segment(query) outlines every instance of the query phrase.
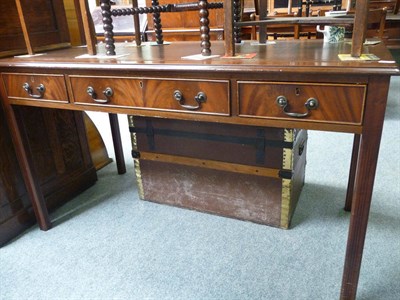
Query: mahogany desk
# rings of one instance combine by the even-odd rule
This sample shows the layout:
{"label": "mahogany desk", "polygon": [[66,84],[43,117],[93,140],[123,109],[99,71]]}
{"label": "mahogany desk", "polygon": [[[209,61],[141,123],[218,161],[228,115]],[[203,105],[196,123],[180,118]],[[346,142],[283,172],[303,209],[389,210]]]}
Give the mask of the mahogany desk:
{"label": "mahogany desk", "polygon": [[[352,159],[347,206],[352,208],[341,293],[341,299],[355,299],[370,206],[390,77],[399,74],[398,66],[392,62],[392,57],[383,45],[365,47],[363,53],[373,53],[386,62],[341,62],[338,58],[338,53],[350,53],[350,45],[346,43],[336,44],[323,44],[321,40],[295,40],[290,41],[278,41],[276,45],[252,46],[250,42],[236,46],[238,53],[257,53],[253,59],[217,58],[200,61],[184,60],[180,57],[200,53],[199,43],[177,42],[170,45],[136,47],[127,44],[117,45],[117,57],[93,58],[74,58],[87,52],[85,48],[75,48],[53,51],[41,56],[18,58],[8,58],[0,60],[0,70],[2,75],[1,98],[12,133],[14,144],[40,227],[45,231],[52,226],[33,168],[24,149],[12,105],[22,105],[77,110],[89,110],[166,118],[265,126],[297,128],[354,133],[356,138]],[[212,46],[213,54],[225,55],[223,43],[214,42]],[[284,109],[293,115],[286,115],[277,102],[284,104],[285,99],[289,104]],[[309,108],[304,107],[307,101]]]}

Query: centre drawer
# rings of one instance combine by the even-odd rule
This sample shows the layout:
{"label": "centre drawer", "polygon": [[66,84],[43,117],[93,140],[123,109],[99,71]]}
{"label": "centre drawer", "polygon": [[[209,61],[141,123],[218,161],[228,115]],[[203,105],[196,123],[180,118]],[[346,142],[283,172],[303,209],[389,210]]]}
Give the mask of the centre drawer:
{"label": "centre drawer", "polygon": [[41,101],[47,101],[67,103],[68,99],[67,90],[64,78],[64,75],[47,75],[25,74],[7,73],[3,73],[2,76],[9,99],[17,99]]}
{"label": "centre drawer", "polygon": [[334,84],[300,83],[264,82],[260,82],[238,81],[239,115],[245,117],[304,119],[312,121],[318,121],[349,124],[362,124],[363,111],[366,89],[366,85],[348,84]]}
{"label": "centre drawer", "polygon": [[133,78],[70,76],[70,80],[72,92],[72,98],[74,102],[78,104],[101,105],[153,110],[177,111],[223,115],[229,115],[229,81],[219,80],[212,81],[208,80],[194,80],[172,79],[148,78]]}

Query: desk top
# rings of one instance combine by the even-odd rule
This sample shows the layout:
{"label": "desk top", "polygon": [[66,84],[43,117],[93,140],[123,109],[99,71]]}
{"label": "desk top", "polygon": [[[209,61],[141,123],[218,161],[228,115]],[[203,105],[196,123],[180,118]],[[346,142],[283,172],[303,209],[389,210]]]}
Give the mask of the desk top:
{"label": "desk top", "polygon": [[201,49],[198,42],[174,42],[170,44],[155,46],[145,45],[137,48],[134,43],[124,43],[116,44],[116,56],[105,56],[104,44],[98,44],[98,56],[76,58],[86,54],[86,47],[76,47],[48,52],[42,55],[28,56],[22,56],[0,59],[0,67],[45,68],[64,70],[70,69],[126,71],[130,70],[143,71],[168,71],[191,72],[196,71],[227,72],[279,72],[302,73],[349,74],[375,74],[398,75],[400,71],[398,66],[385,46],[380,44],[365,46],[363,53],[374,54],[379,57],[380,61],[342,61],[338,58],[338,54],[349,54],[351,49],[350,41],[336,44],[325,43],[321,40],[291,40],[271,42],[266,45],[258,45],[248,41],[236,46],[237,54],[255,54],[254,58],[249,59],[239,58],[224,58],[224,47],[223,42],[219,41],[212,42],[212,54],[220,56],[203,60],[194,60],[182,59],[182,57],[199,54]]}

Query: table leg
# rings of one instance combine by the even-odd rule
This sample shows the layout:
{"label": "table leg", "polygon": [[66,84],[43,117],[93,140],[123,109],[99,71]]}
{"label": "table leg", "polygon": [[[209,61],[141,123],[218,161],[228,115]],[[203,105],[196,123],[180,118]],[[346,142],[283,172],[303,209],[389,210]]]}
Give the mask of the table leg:
{"label": "table leg", "polygon": [[231,0],[224,0],[224,5],[223,3],[224,11],[224,41],[225,55],[228,56],[235,56],[235,45],[233,35],[233,4]]}
{"label": "table leg", "polygon": [[23,178],[37,221],[41,230],[47,230],[51,228],[51,223],[47,208],[41,188],[30,156],[28,155],[24,144],[16,114],[12,106],[8,104],[4,103],[3,107],[5,112],[8,125],[10,130],[10,134],[12,139],[16,154]]}
{"label": "table leg", "polygon": [[124,174],[126,173],[126,169],[124,157],[122,144],[119,125],[118,119],[118,115],[116,114],[109,113],[109,118],[112,135],[113,142],[115,155],[116,159],[118,174]]}
{"label": "table leg", "polygon": [[370,77],[370,83],[368,86],[368,95],[366,101],[362,134],[361,135],[354,189],[354,195],[351,210],[351,214],[347,245],[343,274],[341,293],[341,300],[351,300],[356,298],[356,294],[361,264],[370,207],[376,168],[377,164],[380,143],[387,98],[387,92],[389,87],[390,77],[375,77]]}
{"label": "table leg", "polygon": [[[263,20],[267,19],[267,1],[260,1],[259,6],[260,11],[259,12],[259,20]],[[267,26],[265,25],[260,25],[259,28],[259,43],[266,43],[268,38],[267,35]]]}
{"label": "table leg", "polygon": [[351,158],[351,162],[349,176],[347,191],[346,200],[344,210],[347,211],[351,211],[351,208],[353,195],[355,180],[356,172],[358,157],[360,141],[360,135],[355,133],[354,137],[352,154]]}
{"label": "table leg", "polygon": [[[134,24],[135,36],[135,40],[136,46],[140,46],[141,44],[141,28],[140,23],[139,14],[134,14],[133,16]],[[133,0],[132,2],[132,6],[134,9],[139,7],[138,4],[138,0]]]}

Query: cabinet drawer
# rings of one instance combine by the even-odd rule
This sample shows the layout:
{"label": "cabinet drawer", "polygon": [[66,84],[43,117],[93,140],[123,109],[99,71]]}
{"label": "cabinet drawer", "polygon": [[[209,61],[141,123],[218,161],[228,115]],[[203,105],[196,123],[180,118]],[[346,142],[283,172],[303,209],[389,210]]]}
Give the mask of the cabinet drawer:
{"label": "cabinet drawer", "polygon": [[213,81],[170,79],[148,78],[85,77],[75,76],[70,76],[73,100],[75,103],[124,107],[143,109],[174,111],[225,115],[229,115],[229,81]]}
{"label": "cabinet drawer", "polygon": [[93,77],[71,76],[69,78],[71,84],[72,92],[71,96],[74,103],[81,104],[104,105],[110,106],[127,107],[134,106],[136,101],[140,98],[141,91],[138,80],[127,78],[103,77]]}
{"label": "cabinet drawer", "polygon": [[2,76],[9,99],[25,99],[40,101],[50,101],[68,103],[68,96],[65,81],[63,75],[46,75],[24,74],[19,74],[3,73]]}
{"label": "cabinet drawer", "polygon": [[252,82],[240,81],[238,84],[239,112],[240,116],[249,117],[274,118],[284,118],[293,119],[302,118],[313,121],[320,121],[338,123],[343,123],[362,124],[364,102],[366,90],[366,85],[336,84],[291,83],[271,82]]}

